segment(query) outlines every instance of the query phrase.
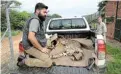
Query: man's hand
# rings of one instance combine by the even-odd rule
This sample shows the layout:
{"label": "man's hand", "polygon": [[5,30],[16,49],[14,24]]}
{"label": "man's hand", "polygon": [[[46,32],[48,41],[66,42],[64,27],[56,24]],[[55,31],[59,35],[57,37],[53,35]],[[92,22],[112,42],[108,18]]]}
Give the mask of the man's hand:
{"label": "man's hand", "polygon": [[49,53],[50,51],[50,50],[46,48],[42,48],[41,51],[44,53]]}
{"label": "man's hand", "polygon": [[35,36],[35,33],[33,32],[29,32],[28,38],[33,45],[34,47],[38,49],[44,53],[49,53],[51,51],[49,49],[45,48],[42,47],[37,40]]}

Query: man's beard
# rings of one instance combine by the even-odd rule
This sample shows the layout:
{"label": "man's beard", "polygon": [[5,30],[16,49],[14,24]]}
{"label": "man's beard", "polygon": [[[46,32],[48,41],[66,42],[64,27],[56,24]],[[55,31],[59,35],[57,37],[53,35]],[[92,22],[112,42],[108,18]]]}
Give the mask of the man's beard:
{"label": "man's beard", "polygon": [[38,16],[41,21],[45,21],[46,17],[47,16],[42,16],[40,12],[38,15]]}

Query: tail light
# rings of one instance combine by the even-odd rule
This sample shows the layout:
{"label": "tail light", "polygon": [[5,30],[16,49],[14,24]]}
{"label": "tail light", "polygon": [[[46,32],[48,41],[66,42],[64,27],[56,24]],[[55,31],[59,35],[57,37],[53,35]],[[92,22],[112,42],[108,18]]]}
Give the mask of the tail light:
{"label": "tail light", "polygon": [[104,59],[105,59],[106,55],[106,46],[104,40],[98,40],[97,44],[98,42],[98,59],[101,59],[99,60]]}
{"label": "tail light", "polygon": [[21,41],[19,44],[19,51],[20,53],[25,51],[24,50],[22,43]]}

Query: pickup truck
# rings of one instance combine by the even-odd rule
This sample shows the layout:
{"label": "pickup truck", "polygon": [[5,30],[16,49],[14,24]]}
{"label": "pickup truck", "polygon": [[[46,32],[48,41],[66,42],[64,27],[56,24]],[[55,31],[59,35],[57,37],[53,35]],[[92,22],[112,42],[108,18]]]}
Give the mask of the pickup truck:
{"label": "pickup truck", "polygon": [[[47,39],[51,37],[52,35],[57,34],[58,36],[62,36],[67,39],[69,38],[74,39],[80,39],[85,38],[91,41],[92,41],[92,45],[93,49],[87,49],[91,52],[87,52],[83,55],[86,56],[90,56],[88,57],[84,57],[88,60],[84,60],[89,63],[87,65],[82,65],[84,64],[86,63],[84,62],[80,62],[80,64],[83,64],[81,65],[76,67],[77,66],[68,66],[60,65],[56,65],[48,69],[47,68],[45,72],[44,69],[40,70],[41,69],[35,69],[36,73],[33,71],[34,74],[42,74],[40,73],[45,74],[104,74],[106,69],[106,45],[102,35],[96,35],[94,30],[91,29],[90,26],[87,21],[84,17],[79,17],[81,18],[56,18],[50,19],[50,20],[47,25],[46,30],[46,34],[45,34]],[[20,54],[22,50],[23,52],[23,49],[20,41],[19,46]],[[29,73],[27,69],[23,69],[27,72]],[[31,69],[31,74],[32,74],[32,70]],[[69,63],[66,61],[65,61],[65,62]],[[83,43],[85,43],[84,41]]]}
{"label": "pickup truck", "polygon": [[[80,38],[87,38],[91,40],[93,44],[92,43],[93,47],[93,48],[94,49],[89,51],[93,51],[86,54],[83,55],[85,55],[92,54],[91,58],[88,59],[88,65],[86,66],[79,66],[84,68],[90,70],[93,70],[91,71],[95,73],[93,74],[104,74],[106,67],[106,45],[105,43],[102,35],[96,35],[94,31],[94,30],[91,29],[90,26],[87,21],[84,17],[80,17],[82,18],[54,18],[50,20],[47,26],[46,31],[46,38],[48,38],[54,34],[56,33],[57,34],[66,38],[71,38],[73,39],[78,38],[82,39]],[[77,74],[82,74],[80,73],[79,73]],[[82,70],[84,71],[83,68]],[[85,74],[84,72],[83,74]],[[74,70],[74,67],[73,68]]]}

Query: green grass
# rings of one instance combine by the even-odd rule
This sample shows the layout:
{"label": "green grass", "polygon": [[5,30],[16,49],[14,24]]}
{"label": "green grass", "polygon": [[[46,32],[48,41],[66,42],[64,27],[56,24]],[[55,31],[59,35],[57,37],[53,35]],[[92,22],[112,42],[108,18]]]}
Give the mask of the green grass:
{"label": "green grass", "polygon": [[119,48],[113,47],[109,45],[107,45],[107,54],[111,55],[113,58],[114,59],[108,62],[107,63],[107,69],[106,74],[121,74],[121,49]]}
{"label": "green grass", "polygon": [[[11,33],[12,36],[14,36],[18,35],[21,31],[19,30],[12,30]],[[8,31],[5,36],[8,37],[9,35]],[[1,37],[4,33],[3,31],[1,34]]]}

